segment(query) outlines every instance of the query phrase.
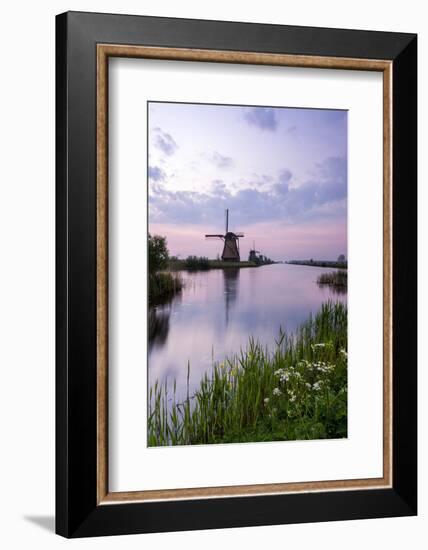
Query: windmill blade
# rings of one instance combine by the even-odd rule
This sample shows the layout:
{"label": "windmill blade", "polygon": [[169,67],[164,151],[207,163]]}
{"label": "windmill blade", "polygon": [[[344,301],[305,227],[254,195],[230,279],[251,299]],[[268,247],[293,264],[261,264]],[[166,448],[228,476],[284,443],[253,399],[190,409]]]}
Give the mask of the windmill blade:
{"label": "windmill blade", "polygon": [[243,233],[242,233],[235,233],[235,236],[240,238],[245,236],[244,235]]}
{"label": "windmill blade", "polygon": [[220,234],[207,234],[206,233],[205,238],[224,238],[224,235]]}

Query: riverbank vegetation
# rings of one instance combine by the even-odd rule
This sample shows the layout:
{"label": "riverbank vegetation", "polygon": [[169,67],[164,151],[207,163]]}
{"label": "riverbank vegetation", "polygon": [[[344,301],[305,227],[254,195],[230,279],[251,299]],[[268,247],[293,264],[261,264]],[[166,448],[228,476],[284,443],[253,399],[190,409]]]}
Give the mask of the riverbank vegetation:
{"label": "riverbank vegetation", "polygon": [[318,277],[317,282],[320,285],[326,285],[347,288],[347,271],[343,270],[334,271],[323,273]]}
{"label": "riverbank vegetation", "polygon": [[254,262],[246,261],[224,261],[220,259],[209,259],[205,257],[190,256],[185,259],[171,258],[169,264],[169,269],[175,271],[182,270],[195,271],[199,270],[216,269],[241,268],[256,267],[259,265]]}
{"label": "riverbank vegetation", "polygon": [[148,268],[149,266],[148,286],[149,304],[154,305],[162,303],[170,299],[183,288],[183,282],[182,278],[179,274],[168,271],[169,258],[166,237],[148,234]]}
{"label": "riverbank vegetation", "polygon": [[214,364],[210,374],[205,374],[196,390],[189,394],[191,364],[187,366],[187,395],[181,400],[177,399],[176,382],[171,386],[166,382],[162,384],[156,382],[149,390],[148,437],[148,446],[183,445],[240,442],[342,438],[347,436],[347,307],[340,303],[327,302],[314,317],[310,317],[294,334],[286,334],[281,329],[271,352],[255,339],[250,338],[246,348],[239,353]]}
{"label": "riverbank vegetation", "polygon": [[209,261],[210,260],[206,257],[200,257],[196,256],[192,255],[194,256],[188,256],[184,263],[185,269],[192,271],[201,270],[206,270],[210,268]]}
{"label": "riverbank vegetation", "polygon": [[347,269],[347,260],[334,261],[320,260],[308,259],[310,260],[290,260],[284,263],[292,265],[302,265],[307,266],[320,267],[340,269]]}
{"label": "riverbank vegetation", "polygon": [[181,291],[184,285],[182,277],[178,273],[164,272],[156,272],[149,275],[149,305],[157,305],[165,302],[172,298],[176,294]]}

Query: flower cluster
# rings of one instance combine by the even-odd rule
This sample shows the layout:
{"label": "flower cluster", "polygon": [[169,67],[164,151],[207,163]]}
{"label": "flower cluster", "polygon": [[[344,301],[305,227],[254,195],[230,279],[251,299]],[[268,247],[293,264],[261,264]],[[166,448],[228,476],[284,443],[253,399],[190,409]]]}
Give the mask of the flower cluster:
{"label": "flower cluster", "polygon": [[327,341],[329,342],[322,342],[314,344],[311,345],[312,351],[315,352],[320,351],[324,349],[328,350],[332,350],[334,347],[332,343],[333,342]]}
{"label": "flower cluster", "polygon": [[275,371],[274,374],[275,376],[279,377],[280,382],[287,382],[293,378],[297,379],[301,378],[301,373],[294,368],[293,366],[289,366],[286,370],[286,368],[281,368]]}
{"label": "flower cluster", "polygon": [[290,376],[286,369],[283,368],[276,370],[274,373],[275,376],[279,377],[280,382],[286,382],[289,380],[289,376]]}
{"label": "flower cluster", "polygon": [[311,345],[313,351],[315,351],[317,349],[326,347],[326,344],[324,343],[319,343]]}
{"label": "flower cluster", "polygon": [[[274,410],[271,406],[271,404],[279,405],[289,403],[285,407],[281,405],[281,415],[301,415],[300,406],[305,404],[307,399],[312,396],[316,399],[323,399],[323,392],[331,390],[333,386],[331,386],[332,380],[330,376],[337,366],[333,363],[319,359],[310,361],[303,358],[295,364],[276,369],[273,374],[277,382],[272,392],[271,396],[264,398],[264,405],[269,407],[270,413]],[[325,348],[329,349],[333,346],[330,342],[324,343],[323,342],[311,345],[313,351],[321,350]],[[342,358],[347,360],[347,354],[346,350],[342,348],[339,352]]]}
{"label": "flower cluster", "polygon": [[318,371],[322,373],[326,373],[331,371],[335,368],[335,364],[327,363],[323,361],[318,361],[310,362],[306,360],[303,360],[299,362],[299,366],[309,370]]}
{"label": "flower cluster", "polygon": [[335,366],[333,364],[320,361],[312,364],[312,368],[322,373],[326,373],[329,372],[333,370]]}

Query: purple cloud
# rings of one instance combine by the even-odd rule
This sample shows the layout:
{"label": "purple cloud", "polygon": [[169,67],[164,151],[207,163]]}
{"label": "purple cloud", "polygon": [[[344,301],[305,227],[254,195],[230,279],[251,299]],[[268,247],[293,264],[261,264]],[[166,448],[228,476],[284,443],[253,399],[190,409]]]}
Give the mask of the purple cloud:
{"label": "purple cloud", "polygon": [[210,192],[170,191],[161,184],[151,187],[149,200],[150,208],[150,220],[159,223],[185,223],[189,224],[212,223],[226,207],[232,210],[236,224],[241,225],[276,220],[295,224],[303,221],[333,219],[344,217],[346,213],[347,185],[346,160],[337,158],[329,158],[319,164],[312,178],[297,187],[289,186],[293,175],[286,168],[274,178],[271,186],[267,188],[263,185],[257,188],[256,182],[251,182],[253,186],[239,189],[235,192],[221,180],[213,180]]}
{"label": "purple cloud", "polygon": [[222,169],[227,169],[233,166],[234,163],[232,158],[227,156],[222,155],[216,151],[215,151],[211,157],[210,158],[211,161],[217,168]]}
{"label": "purple cloud", "polygon": [[322,163],[318,163],[316,166],[316,173],[320,176],[325,179],[330,179],[334,178],[341,182],[345,182],[347,178],[347,159],[343,157],[329,157]]}
{"label": "purple cloud", "polygon": [[176,151],[178,147],[177,143],[175,141],[170,134],[165,132],[161,128],[157,127],[154,130],[155,134],[154,145],[159,149],[165,154],[169,156],[173,155]]}
{"label": "purple cloud", "polygon": [[229,196],[230,192],[227,188],[223,180],[222,180],[217,179],[212,181],[211,192],[211,194],[221,196]]}
{"label": "purple cloud", "polygon": [[278,122],[275,110],[276,109],[264,107],[252,107],[245,109],[244,117],[248,124],[255,126],[263,130],[275,131],[278,125]]}
{"label": "purple cloud", "polygon": [[156,182],[160,182],[165,180],[166,175],[164,171],[160,168],[157,166],[149,166],[148,169],[148,173],[149,179]]}
{"label": "purple cloud", "polygon": [[278,181],[274,184],[273,188],[277,195],[282,196],[283,196],[288,193],[289,189],[289,183],[292,177],[292,175],[290,171],[286,169],[279,174]]}

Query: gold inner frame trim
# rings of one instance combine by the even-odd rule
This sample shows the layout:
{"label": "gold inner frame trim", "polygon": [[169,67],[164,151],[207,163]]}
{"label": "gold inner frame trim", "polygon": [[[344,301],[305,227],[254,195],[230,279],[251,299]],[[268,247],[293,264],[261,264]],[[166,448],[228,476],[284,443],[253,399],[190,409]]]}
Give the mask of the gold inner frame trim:
{"label": "gold inner frame trim", "polygon": [[[392,388],[392,61],[330,57],[176,48],[97,44],[97,53],[97,253],[97,504],[104,505],[111,503],[210,498],[234,497],[267,494],[384,488],[392,486],[392,421],[393,417]],[[109,492],[108,483],[108,61],[109,57],[119,57],[263,65],[352,70],[374,71],[383,72],[383,477],[377,478],[246,485],[234,486],[116,492]]]}

